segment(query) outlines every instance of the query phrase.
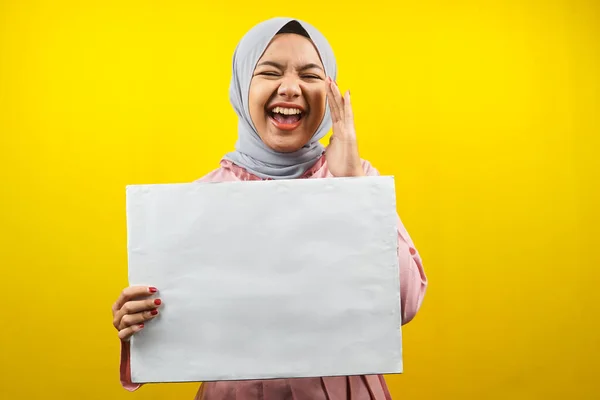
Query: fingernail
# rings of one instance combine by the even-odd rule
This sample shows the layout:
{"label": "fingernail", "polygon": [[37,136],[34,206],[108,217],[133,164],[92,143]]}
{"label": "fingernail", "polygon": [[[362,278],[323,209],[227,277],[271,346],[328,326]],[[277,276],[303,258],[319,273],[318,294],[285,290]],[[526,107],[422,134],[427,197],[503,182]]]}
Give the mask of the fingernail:
{"label": "fingernail", "polygon": [[137,326],[141,329],[144,328],[144,324],[142,324],[144,323],[140,324]]}
{"label": "fingernail", "polygon": [[153,287],[149,287],[149,291],[150,293],[154,293],[157,292],[157,288]]}
{"label": "fingernail", "polygon": [[158,314],[158,310],[155,309],[151,311],[151,315],[157,315]]}
{"label": "fingernail", "polygon": [[155,305],[160,305],[161,303],[161,299],[155,299],[154,302]]}

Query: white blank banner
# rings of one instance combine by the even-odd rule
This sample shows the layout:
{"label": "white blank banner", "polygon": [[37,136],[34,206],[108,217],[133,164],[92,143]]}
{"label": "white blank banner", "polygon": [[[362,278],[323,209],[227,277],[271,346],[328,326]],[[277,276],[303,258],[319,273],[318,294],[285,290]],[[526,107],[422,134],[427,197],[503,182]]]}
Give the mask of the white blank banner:
{"label": "white blank banner", "polygon": [[394,178],[376,177],[150,185],[127,186],[128,263],[130,285],[155,285],[164,304],[157,318],[147,323],[145,329],[133,336],[131,344],[131,380],[139,383],[234,380],[402,373],[401,321]]}

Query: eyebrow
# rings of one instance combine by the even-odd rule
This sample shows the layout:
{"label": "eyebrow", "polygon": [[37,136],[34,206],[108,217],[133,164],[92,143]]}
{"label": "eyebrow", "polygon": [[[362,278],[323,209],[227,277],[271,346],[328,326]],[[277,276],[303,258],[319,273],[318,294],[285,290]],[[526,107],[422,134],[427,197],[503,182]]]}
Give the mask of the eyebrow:
{"label": "eyebrow", "polygon": [[[262,66],[272,66],[282,70],[286,68],[282,64],[272,61],[265,61],[258,64],[257,67]],[[297,70],[302,71],[315,68],[318,69],[323,70],[323,68],[319,65],[314,63],[310,63],[304,65]]]}

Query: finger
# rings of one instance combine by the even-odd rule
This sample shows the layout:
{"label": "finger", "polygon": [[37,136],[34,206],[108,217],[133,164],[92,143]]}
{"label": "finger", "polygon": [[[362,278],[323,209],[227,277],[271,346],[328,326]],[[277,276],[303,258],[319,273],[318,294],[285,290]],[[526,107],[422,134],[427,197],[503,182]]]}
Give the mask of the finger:
{"label": "finger", "polygon": [[[344,115],[345,125],[348,127],[353,127],[354,123],[354,120],[352,107],[350,97],[350,91],[347,91],[344,96]],[[355,132],[354,129],[348,129],[349,136],[350,135],[355,136]]]}
{"label": "finger", "polygon": [[155,318],[158,314],[158,310],[154,309],[156,310],[147,311],[134,314],[129,314],[124,316],[121,320],[118,330],[122,330],[129,327],[136,325],[142,324],[145,322]]}
{"label": "finger", "polygon": [[336,100],[335,94],[333,88],[333,81],[328,77],[327,90],[327,99],[331,110],[332,122],[336,123],[340,121],[342,117],[340,107]]}
{"label": "finger", "polygon": [[140,331],[144,328],[144,324],[137,324],[139,325],[134,325],[126,328],[118,332],[118,336],[121,340],[128,341],[133,334]]}
{"label": "finger", "polygon": [[327,80],[327,100],[330,108],[332,120],[332,122],[336,123],[340,118],[340,114],[339,109],[336,103],[335,102],[335,97],[332,88],[332,83],[329,77]]}
{"label": "finger", "polygon": [[162,304],[162,299],[145,299],[147,300],[130,301],[124,304],[122,308],[116,312],[113,320],[113,324],[117,329],[121,329],[122,325],[121,321],[125,316],[142,312],[146,311],[150,311],[155,309]]}
{"label": "finger", "polygon": [[344,100],[338,87],[336,83],[332,81],[331,85],[331,89],[333,93],[334,99],[339,111],[340,120],[344,118]]}
{"label": "finger", "polygon": [[145,297],[150,296],[157,292],[157,289],[153,287],[143,286],[131,286],[124,289],[121,293],[119,297],[113,306],[113,311],[115,312],[121,309],[125,303],[133,299],[141,297]]}

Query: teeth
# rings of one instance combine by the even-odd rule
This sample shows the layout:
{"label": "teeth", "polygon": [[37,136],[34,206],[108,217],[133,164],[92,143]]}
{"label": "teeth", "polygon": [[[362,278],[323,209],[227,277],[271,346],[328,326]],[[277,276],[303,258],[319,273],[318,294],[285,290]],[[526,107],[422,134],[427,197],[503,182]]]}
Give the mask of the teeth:
{"label": "teeth", "polygon": [[275,107],[272,111],[272,112],[286,115],[290,115],[301,114],[301,110],[296,108],[289,108],[279,107]]}

